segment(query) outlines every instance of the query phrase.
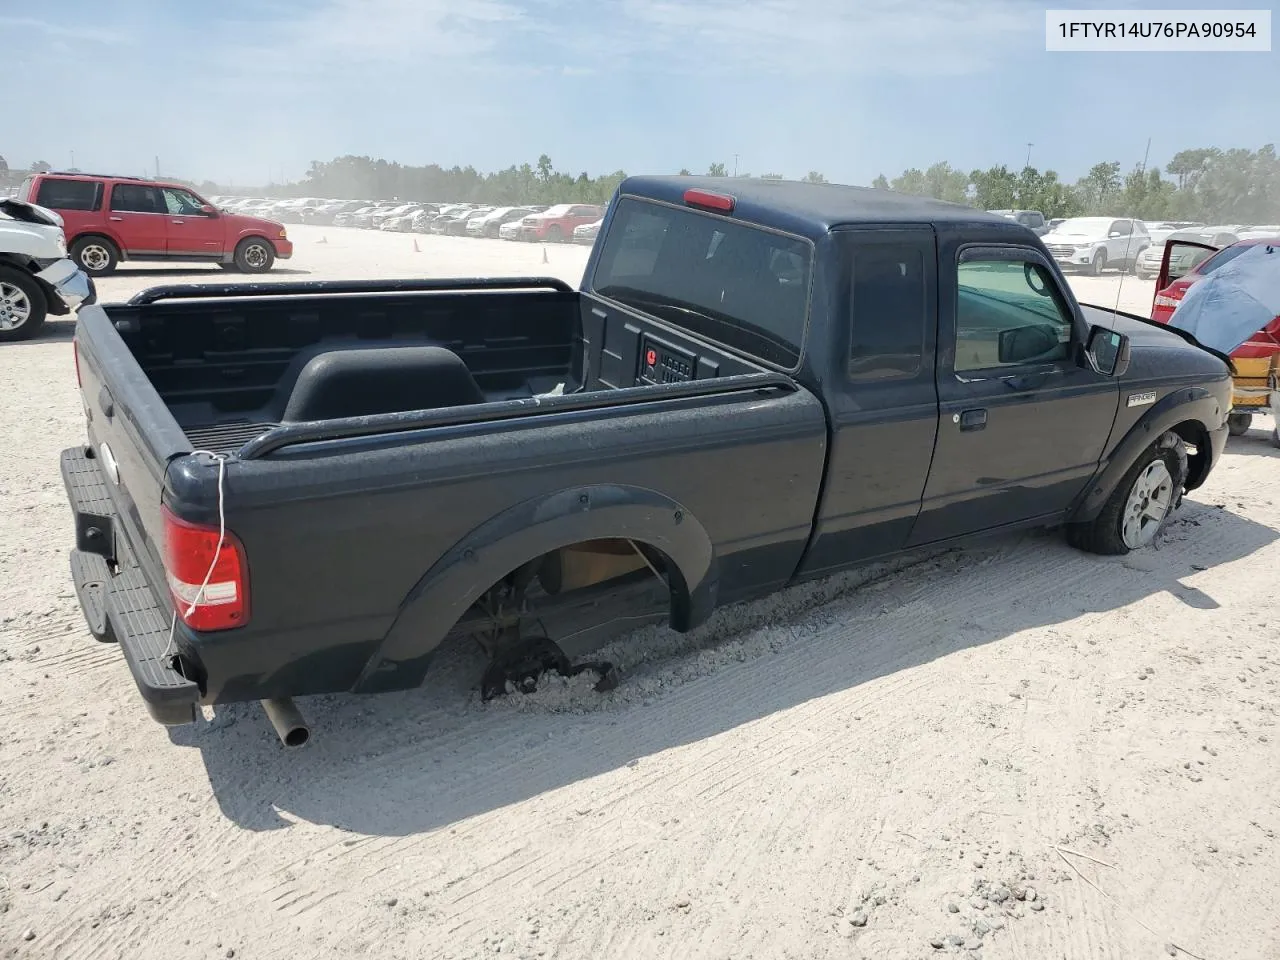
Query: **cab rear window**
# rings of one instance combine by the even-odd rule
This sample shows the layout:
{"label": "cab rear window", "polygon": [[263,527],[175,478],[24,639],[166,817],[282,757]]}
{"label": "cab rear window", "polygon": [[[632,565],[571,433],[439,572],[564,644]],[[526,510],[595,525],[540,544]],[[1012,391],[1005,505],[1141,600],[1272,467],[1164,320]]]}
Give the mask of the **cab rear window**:
{"label": "cab rear window", "polygon": [[813,252],[807,241],[723,217],[632,198],[622,198],[615,209],[593,278],[593,291],[705,338],[724,344],[776,367],[792,369],[798,365],[806,334]]}
{"label": "cab rear window", "polygon": [[34,203],[55,210],[68,210],[91,211],[97,209],[99,197],[99,183],[92,181],[63,179],[48,177],[41,181]]}

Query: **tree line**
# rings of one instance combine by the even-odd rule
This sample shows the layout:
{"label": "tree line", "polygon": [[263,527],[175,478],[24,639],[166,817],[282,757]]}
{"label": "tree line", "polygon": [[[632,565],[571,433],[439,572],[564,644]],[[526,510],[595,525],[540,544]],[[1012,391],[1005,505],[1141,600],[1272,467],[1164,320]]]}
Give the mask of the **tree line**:
{"label": "tree line", "polygon": [[914,168],[891,180],[881,175],[871,184],[876,187],[966,204],[983,209],[1036,209],[1051,217],[1126,215],[1148,220],[1195,220],[1212,223],[1280,223],[1280,161],[1274,145],[1269,144],[1258,150],[1205,148],[1184,150],[1176,154],[1163,169],[1138,165],[1123,175],[1120,162],[1108,161],[1095,164],[1085,176],[1073,183],[1063,182],[1055,171],[1028,166],[1016,172],[1003,165],[965,173],[942,161],[922,171]]}
{"label": "tree line", "polygon": [[[906,170],[892,179],[880,174],[870,186],[971,205],[980,209],[1037,209],[1049,217],[1092,215],[1127,215],[1149,220],[1194,220],[1219,223],[1280,223],[1280,158],[1273,143],[1256,150],[1203,148],[1179,151],[1164,168],[1137,166],[1125,173],[1118,161],[1099,162],[1073,184],[1062,179],[1057,172],[1028,166],[1016,171],[1004,165],[966,172],[946,162]],[[313,161],[303,178],[291,183],[237,188],[206,181],[198,185],[203,193],[269,196],[313,196],[352,199],[387,199],[457,201],[498,204],[537,203],[607,203],[626,174],[621,170],[595,177],[558,171],[545,153],[536,162],[487,173],[468,167],[412,166],[364,156],[347,155],[328,161]],[[710,164],[707,176],[730,177],[725,162]],[[819,171],[810,171],[802,180],[821,183],[827,180]],[[10,171],[0,159],[0,172],[21,179],[28,171]],[[38,160],[29,170],[48,170],[48,164]],[[762,178],[784,179],[780,173],[766,173]]]}

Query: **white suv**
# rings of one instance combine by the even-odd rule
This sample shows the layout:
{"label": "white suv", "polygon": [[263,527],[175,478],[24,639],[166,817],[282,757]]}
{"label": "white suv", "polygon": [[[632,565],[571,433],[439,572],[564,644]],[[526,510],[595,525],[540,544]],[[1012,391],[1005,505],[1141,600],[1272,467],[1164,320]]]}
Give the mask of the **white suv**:
{"label": "white suv", "polygon": [[1080,217],[1066,219],[1041,239],[1060,266],[1065,270],[1083,269],[1097,276],[1108,266],[1127,271],[1132,269],[1142,251],[1152,244],[1144,221],[1126,218]]}
{"label": "white suv", "polygon": [[43,207],[11,199],[0,199],[0,342],[31,338],[44,322],[48,314],[68,315],[84,303],[93,301],[95,293],[92,281],[68,256],[61,216]]}

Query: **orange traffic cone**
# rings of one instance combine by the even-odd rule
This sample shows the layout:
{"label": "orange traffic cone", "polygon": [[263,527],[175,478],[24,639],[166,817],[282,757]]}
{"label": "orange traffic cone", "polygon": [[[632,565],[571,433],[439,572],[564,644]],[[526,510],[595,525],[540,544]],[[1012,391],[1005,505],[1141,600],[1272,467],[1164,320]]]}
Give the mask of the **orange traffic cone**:
{"label": "orange traffic cone", "polygon": [[542,263],[548,265],[549,261],[546,248],[545,249],[545,245],[542,250]]}
{"label": "orange traffic cone", "polygon": [[415,253],[421,252],[415,237],[413,241],[413,249]]}

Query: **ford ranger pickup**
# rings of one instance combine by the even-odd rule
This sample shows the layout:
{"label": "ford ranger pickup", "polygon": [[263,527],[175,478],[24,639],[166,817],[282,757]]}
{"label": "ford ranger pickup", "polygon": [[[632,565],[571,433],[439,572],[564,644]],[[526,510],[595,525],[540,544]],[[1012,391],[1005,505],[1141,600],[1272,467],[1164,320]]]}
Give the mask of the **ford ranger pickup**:
{"label": "ford ranger pickup", "polygon": [[901,552],[1030,527],[1063,527],[1072,544],[1099,555],[1148,547],[1189,490],[1201,487],[1224,451],[1231,386],[1229,361],[1178,330],[1075,300],[1052,254],[1028,227],[960,205],[838,185],[683,177],[629,177],[610,202],[579,290],[549,278],[170,285],[79,311],[75,348],[88,440],[62,453],[61,467],[76,526],[70,571],[92,634],[119,644],[151,716],[168,725],[193,721],[201,705],[261,699],[286,744],[306,739],[290,697],[335,692],[377,693],[420,686],[442,642],[474,637],[489,656],[482,697],[531,687],[543,671],[595,670],[602,690],[619,680],[611,665],[580,660],[609,636],[651,617],[688,632],[717,608]]}

